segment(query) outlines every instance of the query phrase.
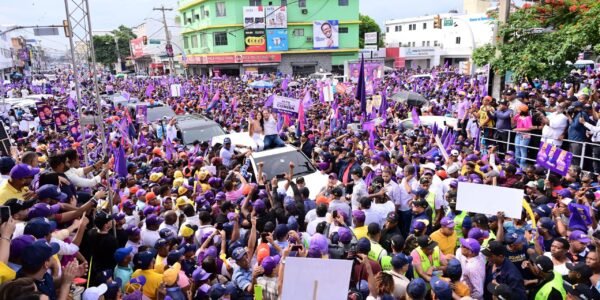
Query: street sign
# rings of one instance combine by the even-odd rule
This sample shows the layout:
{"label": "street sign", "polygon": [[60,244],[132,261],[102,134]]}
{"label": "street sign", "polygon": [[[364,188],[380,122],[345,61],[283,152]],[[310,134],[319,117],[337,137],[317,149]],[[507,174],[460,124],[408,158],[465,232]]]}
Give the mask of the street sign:
{"label": "street sign", "polygon": [[454,23],[453,19],[449,18],[445,19],[444,18],[443,25],[445,27],[449,27],[454,25]]}
{"label": "street sign", "polygon": [[37,36],[54,36],[58,35],[58,28],[54,27],[43,27],[39,28],[34,28],[34,35]]}
{"label": "street sign", "polygon": [[368,32],[364,34],[364,43],[365,45],[374,44],[378,44],[377,42],[378,36],[377,32]]}
{"label": "street sign", "polygon": [[159,44],[162,42],[158,39],[149,39],[149,44]]}

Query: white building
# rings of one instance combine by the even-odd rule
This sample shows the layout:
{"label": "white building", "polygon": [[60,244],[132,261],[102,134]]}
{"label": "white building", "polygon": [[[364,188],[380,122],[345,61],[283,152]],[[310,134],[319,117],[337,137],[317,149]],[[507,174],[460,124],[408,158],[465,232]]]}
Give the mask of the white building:
{"label": "white building", "polygon": [[[0,35],[0,83],[4,81],[9,79],[9,75],[13,66],[12,50],[12,46],[10,34]],[[3,31],[10,27],[0,26],[0,31]]]}
{"label": "white building", "polygon": [[[385,43],[387,48],[394,48],[399,47],[399,58],[405,61],[405,67],[412,68],[419,66],[423,68],[446,64],[451,65],[456,65],[463,61],[469,61],[473,50],[476,48],[492,42],[494,37],[495,20],[491,19],[483,12],[477,12],[469,14],[460,14],[456,12],[440,14],[442,29],[434,29],[434,19],[435,15],[389,20],[385,22]],[[468,2],[485,2],[481,0],[465,0],[465,8]],[[481,5],[481,10],[487,6]]]}
{"label": "white building", "polygon": [[[133,33],[139,38],[146,36],[148,43],[143,46],[143,56],[135,59],[138,71],[140,72],[149,74],[155,72],[159,69],[169,69],[168,57],[166,55],[166,37],[163,23],[157,19],[146,19],[144,23],[132,28]],[[181,54],[182,40],[179,27],[174,26],[169,26],[169,30],[175,56]],[[176,65],[177,69],[180,66]]]}

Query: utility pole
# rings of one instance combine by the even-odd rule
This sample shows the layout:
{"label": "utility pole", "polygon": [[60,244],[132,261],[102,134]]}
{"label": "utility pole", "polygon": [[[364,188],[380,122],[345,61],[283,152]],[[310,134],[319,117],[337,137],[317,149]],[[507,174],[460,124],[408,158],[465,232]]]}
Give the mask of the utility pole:
{"label": "utility pole", "polygon": [[[153,8],[153,10],[158,10],[162,12],[164,31],[165,29],[165,36],[167,44],[164,50],[168,49],[172,49],[171,41],[171,37],[168,28],[166,20],[165,11],[171,11],[174,9],[170,8],[165,8],[163,4],[160,8]],[[170,55],[166,50],[169,60],[169,66],[170,74],[173,75],[175,74],[174,69],[174,64],[172,55]]]}
{"label": "utility pole", "polygon": [[122,62],[121,60],[119,47],[118,43],[118,39],[116,35],[117,34],[113,34],[115,44],[116,48],[117,56],[117,65],[116,72],[122,72]]}
{"label": "utility pole", "polygon": [[[498,8],[499,9],[498,16],[498,20],[499,22],[496,28],[496,37],[499,31],[499,27],[508,22],[509,17],[510,13],[511,4],[510,0],[500,0]],[[492,96],[497,99],[500,99],[501,93],[503,87],[504,77],[503,79],[504,74],[494,74],[492,85]],[[504,40],[495,39],[496,43],[500,44],[504,43]],[[496,50],[496,57],[503,54]]]}

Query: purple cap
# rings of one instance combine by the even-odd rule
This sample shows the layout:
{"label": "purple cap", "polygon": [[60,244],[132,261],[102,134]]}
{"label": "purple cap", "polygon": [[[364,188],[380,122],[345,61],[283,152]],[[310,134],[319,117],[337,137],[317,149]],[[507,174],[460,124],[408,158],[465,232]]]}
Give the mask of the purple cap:
{"label": "purple cap", "polygon": [[586,244],[590,243],[591,240],[590,240],[589,236],[582,231],[578,230],[574,230],[569,236],[569,241],[577,241]]}
{"label": "purple cap", "polygon": [[322,255],[327,254],[328,252],[328,241],[326,237],[321,234],[317,233],[311,237],[310,242],[310,248],[314,247],[318,248]]}
{"label": "purple cap", "polygon": [[10,171],[9,176],[14,179],[21,179],[30,177],[34,177],[36,175],[40,172],[40,168],[33,168],[30,166],[26,164],[16,164]]}
{"label": "purple cap", "polygon": [[448,217],[443,217],[441,221],[441,226],[443,227],[450,228],[454,228],[455,224],[453,220],[454,219],[452,219]]}
{"label": "purple cap", "polygon": [[468,238],[471,238],[476,240],[483,239],[481,238],[485,239],[489,237],[489,232],[485,230],[479,229],[481,228],[473,227],[475,228],[471,228],[468,233]]}
{"label": "purple cap", "polygon": [[478,160],[478,156],[474,154],[469,154],[468,156],[467,154],[466,161],[476,161]]}
{"label": "purple cap", "polygon": [[211,273],[206,272],[203,268],[199,267],[198,267],[193,271],[192,278],[195,282],[197,282],[202,281],[208,279],[211,275]]}
{"label": "purple cap", "polygon": [[451,181],[449,185],[449,186],[453,188],[457,188],[458,184],[458,180],[455,179]]}
{"label": "purple cap", "polygon": [[461,246],[471,251],[476,255],[478,255],[481,248],[481,246],[477,240],[472,238],[466,238],[468,239],[460,238],[460,242]]}
{"label": "purple cap", "polygon": [[129,209],[135,209],[136,205],[136,204],[130,201],[124,201],[123,203],[123,207]]}
{"label": "purple cap", "polygon": [[136,197],[139,198],[143,197],[146,193],[147,192],[143,189],[139,189],[135,194]]}
{"label": "purple cap", "polygon": [[564,198],[572,198],[572,194],[570,190],[568,189],[562,189],[556,192],[557,194],[558,195]]}
{"label": "purple cap", "polygon": [[147,226],[150,225],[158,225],[162,223],[163,222],[162,218],[161,218],[156,215],[152,214],[153,215],[148,216],[145,221]]}
{"label": "purple cap", "polygon": [[278,265],[280,260],[280,256],[278,255],[274,255],[276,256],[268,256],[263,259],[261,263],[266,275],[270,275],[277,266]]}
{"label": "purple cap", "polygon": [[133,226],[131,226],[126,229],[127,236],[135,236],[139,235],[141,231],[139,227]]}
{"label": "purple cap", "polygon": [[53,205],[49,205],[45,203],[37,203],[30,209],[28,214],[28,218],[34,218],[39,217],[46,218],[53,215],[58,213],[60,210],[60,205],[58,204]]}
{"label": "purple cap", "polygon": [[357,221],[361,223],[365,221],[366,217],[364,211],[360,210],[353,210],[352,213],[352,217],[356,219]]}
{"label": "purple cap", "polygon": [[16,258],[20,257],[22,252],[25,247],[31,244],[36,241],[35,237],[31,235],[22,235],[13,239],[12,240],[10,244],[10,256],[14,258]]}
{"label": "purple cap", "polygon": [[216,200],[218,201],[222,201],[226,200],[226,194],[223,192],[218,192],[215,197]]}
{"label": "purple cap", "polygon": [[40,187],[36,190],[36,194],[38,197],[38,199],[52,199],[57,200],[61,202],[65,201],[68,198],[67,194],[63,193],[57,185],[49,184],[45,184]]}
{"label": "purple cap", "polygon": [[259,199],[255,201],[254,200],[253,207],[256,212],[262,212],[264,211],[266,207],[264,201],[260,199]]}
{"label": "purple cap", "polygon": [[160,211],[160,207],[156,207],[148,205],[143,210],[144,217],[145,216],[147,216],[156,212]]}
{"label": "purple cap", "polygon": [[352,238],[352,233],[349,228],[344,227],[340,227],[338,230],[338,234],[339,242],[343,243],[344,244],[348,244],[351,242]]}
{"label": "purple cap", "polygon": [[260,199],[264,199],[268,198],[268,194],[266,190],[263,189],[259,190],[258,195],[258,196]]}

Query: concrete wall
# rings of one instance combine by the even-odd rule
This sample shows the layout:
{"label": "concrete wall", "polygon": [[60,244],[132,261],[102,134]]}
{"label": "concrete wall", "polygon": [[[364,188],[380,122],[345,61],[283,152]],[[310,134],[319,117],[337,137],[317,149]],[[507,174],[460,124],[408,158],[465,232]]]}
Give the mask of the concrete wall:
{"label": "concrete wall", "polygon": [[316,54],[283,54],[281,62],[279,66],[279,70],[283,73],[292,75],[293,71],[292,62],[296,64],[305,62],[306,63],[316,62],[315,70],[318,71],[320,67],[327,71],[331,71],[331,55],[326,53],[319,54],[315,53]]}

